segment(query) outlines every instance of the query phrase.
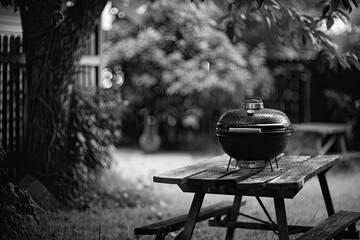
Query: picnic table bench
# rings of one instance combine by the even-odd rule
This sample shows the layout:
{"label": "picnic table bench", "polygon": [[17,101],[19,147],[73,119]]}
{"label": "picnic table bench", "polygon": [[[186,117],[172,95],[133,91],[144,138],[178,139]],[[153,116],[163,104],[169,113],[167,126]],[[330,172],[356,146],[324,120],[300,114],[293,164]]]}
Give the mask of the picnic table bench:
{"label": "picnic table bench", "polygon": [[[164,239],[167,233],[182,229],[175,239],[187,240],[191,239],[195,225],[199,221],[216,217],[208,222],[210,226],[227,227],[226,240],[233,239],[235,228],[270,230],[277,234],[281,240],[289,239],[289,234],[304,233],[299,239],[330,239],[336,237],[344,237],[354,239],[359,239],[359,233],[356,229],[356,223],[360,218],[360,213],[351,211],[339,211],[335,213],[325,174],[330,168],[340,161],[340,155],[319,155],[315,157],[305,156],[284,156],[278,159],[278,168],[267,167],[260,169],[248,169],[233,167],[227,168],[229,158],[226,154],[154,176],[154,182],[178,185],[183,192],[190,192],[194,193],[193,201],[187,214],[134,229],[135,235],[156,235],[157,240]],[[293,198],[313,176],[318,176],[327,212],[329,217],[317,226],[308,226],[288,225],[284,200]],[[268,222],[247,215],[239,211],[243,196],[254,196],[268,218]],[[202,204],[206,194],[216,194],[235,195],[232,204],[222,202],[206,208],[202,209]],[[261,200],[261,197],[273,197],[277,224],[271,217]],[[237,221],[239,214],[260,222],[241,222]]]}

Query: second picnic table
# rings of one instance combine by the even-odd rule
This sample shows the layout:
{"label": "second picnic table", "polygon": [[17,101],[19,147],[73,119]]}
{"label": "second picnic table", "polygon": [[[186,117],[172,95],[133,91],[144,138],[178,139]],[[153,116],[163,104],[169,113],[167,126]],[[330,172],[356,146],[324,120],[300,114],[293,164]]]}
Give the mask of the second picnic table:
{"label": "second picnic table", "polygon": [[[312,158],[309,156],[284,156],[278,159],[278,168],[268,166],[262,169],[246,169],[234,167],[227,169],[229,158],[226,154],[197,163],[170,171],[153,177],[154,182],[178,185],[183,192],[190,192],[194,193],[193,200],[188,215],[181,217],[184,224],[184,229],[179,234],[176,239],[181,239],[186,240],[191,239],[195,225],[199,217],[206,218],[203,216],[199,216],[205,194],[218,194],[235,195],[234,200],[226,219],[218,218],[209,222],[213,226],[218,226],[227,227],[226,239],[233,239],[234,231],[235,228],[241,228],[271,230],[277,233],[281,240],[289,239],[289,235],[294,233],[305,232],[313,228],[308,226],[288,226],[284,199],[292,199],[303,187],[308,180],[315,176],[318,176],[328,215],[330,216],[335,213],[325,174],[330,168],[340,161],[339,155],[320,155]],[[272,224],[260,223],[237,222],[242,196],[255,196],[268,217]],[[337,230],[336,235],[347,227],[351,225],[351,229],[355,231],[355,223],[360,217],[360,213],[349,214],[353,217],[348,217],[348,212],[342,212],[336,217],[345,218],[352,218],[346,220]],[[277,224],[274,223],[261,202],[260,197],[268,197],[273,198],[275,207],[276,218]],[[146,234],[146,230],[159,225],[153,224],[141,228],[135,229],[135,233],[142,234]],[[164,239],[159,232],[156,239]],[[329,236],[334,236],[335,232],[329,233]],[[162,221],[160,225],[164,225],[166,221]],[[352,237],[358,237],[358,231],[356,235],[352,235]],[[336,222],[340,222],[337,218]]]}
{"label": "second picnic table", "polygon": [[[296,132],[309,134],[316,137],[315,146],[318,154],[326,154],[330,148],[334,145],[336,141],[339,141],[342,153],[344,156],[347,152],[347,150],[345,138],[346,134],[350,133],[352,128],[352,124],[340,123],[336,123],[314,122],[307,122],[305,123],[299,123],[294,125]],[[300,152],[301,147],[300,147],[294,151],[296,152]],[[323,144],[324,139],[327,141]],[[307,139],[303,140],[307,142]],[[329,139],[325,138],[329,137]]]}

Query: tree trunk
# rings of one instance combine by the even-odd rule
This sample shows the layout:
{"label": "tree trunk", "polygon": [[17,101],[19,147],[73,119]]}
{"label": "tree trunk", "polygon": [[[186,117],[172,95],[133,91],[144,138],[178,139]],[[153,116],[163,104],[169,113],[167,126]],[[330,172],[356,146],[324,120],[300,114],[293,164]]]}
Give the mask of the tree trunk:
{"label": "tree trunk", "polygon": [[90,35],[99,21],[101,13],[106,3],[104,0],[78,0],[73,7],[66,8],[64,20],[56,25],[62,1],[36,0],[29,8],[21,7],[21,13],[24,41],[24,50],[26,58],[27,82],[27,92],[25,142],[25,164],[29,171],[48,176],[53,175],[64,167],[69,160],[71,152],[67,151],[68,132],[66,127],[69,114],[69,99],[74,83],[74,75],[83,50]]}

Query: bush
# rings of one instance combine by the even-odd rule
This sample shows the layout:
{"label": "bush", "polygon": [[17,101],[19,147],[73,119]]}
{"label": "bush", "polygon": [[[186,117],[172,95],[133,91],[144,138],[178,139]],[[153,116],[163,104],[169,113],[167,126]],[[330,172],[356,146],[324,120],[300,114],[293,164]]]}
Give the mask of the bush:
{"label": "bush", "polygon": [[[5,183],[7,184],[1,184],[0,187],[0,239],[4,240],[11,239],[16,239],[19,237],[23,237],[27,235],[29,227],[29,223],[32,218],[39,222],[39,219],[37,215],[35,210],[35,206],[32,200],[29,192],[25,189],[21,189],[16,186],[10,182]],[[6,153],[0,144],[0,164],[6,156]],[[0,178],[5,175],[4,169],[0,166]]]}
{"label": "bush", "polygon": [[334,90],[329,89],[325,89],[327,90],[324,90],[324,94],[327,99],[327,106],[329,110],[330,108],[331,114],[331,121],[336,122],[353,123],[356,119],[358,112],[357,107],[355,106],[359,105],[359,100],[354,99],[350,94],[347,94],[339,92]]}
{"label": "bush", "polygon": [[77,205],[81,195],[88,187],[88,183],[95,179],[99,171],[110,166],[111,160],[108,150],[112,143],[121,137],[121,122],[119,117],[122,113],[118,111],[118,98],[113,94],[109,94],[109,91],[103,90],[99,90],[95,93],[82,89],[74,89],[69,106],[70,108],[70,114],[68,118],[68,129],[67,138],[62,144],[67,147],[68,156],[61,162],[56,163],[55,177],[50,177],[46,179],[41,179],[53,194],[64,203],[71,206]]}
{"label": "bush", "polygon": [[35,206],[31,198],[30,194],[27,190],[18,188],[13,183],[9,182],[6,184],[0,185],[0,233],[1,239],[5,240],[10,239],[16,239],[22,237],[24,237],[28,234],[31,218],[39,222],[39,219],[37,215],[35,210]]}

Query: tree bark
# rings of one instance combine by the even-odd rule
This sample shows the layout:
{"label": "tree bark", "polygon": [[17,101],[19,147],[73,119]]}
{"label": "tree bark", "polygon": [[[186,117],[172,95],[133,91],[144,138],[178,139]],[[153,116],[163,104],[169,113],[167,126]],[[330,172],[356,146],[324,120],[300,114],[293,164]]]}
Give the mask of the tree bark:
{"label": "tree bark", "polygon": [[69,7],[65,12],[64,20],[57,24],[62,1],[36,0],[29,7],[20,9],[22,21],[24,42],[24,50],[26,58],[27,82],[27,95],[25,141],[25,164],[30,171],[46,175],[52,175],[66,165],[71,153],[67,151],[68,132],[66,127],[69,114],[68,104],[74,81],[75,72],[82,53],[91,33],[99,22],[102,11],[107,1],[103,0],[77,0],[74,7]]}

